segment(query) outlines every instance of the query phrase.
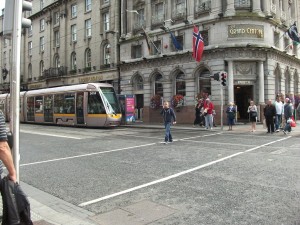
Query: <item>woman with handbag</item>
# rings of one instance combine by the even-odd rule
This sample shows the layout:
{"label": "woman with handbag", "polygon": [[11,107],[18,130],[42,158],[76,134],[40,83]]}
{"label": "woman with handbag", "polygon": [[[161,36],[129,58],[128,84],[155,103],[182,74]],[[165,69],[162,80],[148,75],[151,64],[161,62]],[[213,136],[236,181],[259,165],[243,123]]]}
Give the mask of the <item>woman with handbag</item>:
{"label": "woman with handbag", "polygon": [[254,101],[250,101],[250,106],[249,106],[247,111],[249,114],[249,119],[251,123],[251,132],[255,132],[256,130],[257,114],[257,107],[254,103]]}

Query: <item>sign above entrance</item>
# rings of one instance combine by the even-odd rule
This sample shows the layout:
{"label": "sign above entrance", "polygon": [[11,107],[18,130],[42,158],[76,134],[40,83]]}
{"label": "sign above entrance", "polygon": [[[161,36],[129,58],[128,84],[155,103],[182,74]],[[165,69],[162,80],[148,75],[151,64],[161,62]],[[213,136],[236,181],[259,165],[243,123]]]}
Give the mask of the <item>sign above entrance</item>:
{"label": "sign above entrance", "polygon": [[238,24],[234,25],[228,25],[228,38],[242,38],[246,37],[251,38],[260,38],[260,39],[264,38],[264,26],[262,25],[244,24]]}
{"label": "sign above entrance", "polygon": [[236,86],[237,85],[253,85],[254,83],[254,81],[243,81],[239,80],[241,81],[236,81],[234,82]]}

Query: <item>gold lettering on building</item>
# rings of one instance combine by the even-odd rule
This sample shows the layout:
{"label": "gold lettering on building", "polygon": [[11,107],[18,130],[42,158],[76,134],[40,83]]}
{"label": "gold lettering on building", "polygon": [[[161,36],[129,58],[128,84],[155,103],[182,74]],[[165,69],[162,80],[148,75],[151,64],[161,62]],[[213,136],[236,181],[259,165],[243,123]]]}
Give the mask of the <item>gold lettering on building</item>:
{"label": "gold lettering on building", "polygon": [[235,25],[229,25],[228,28],[228,37],[231,38],[239,38],[243,37],[254,38],[264,38],[264,28],[262,25],[244,24],[239,24]]}

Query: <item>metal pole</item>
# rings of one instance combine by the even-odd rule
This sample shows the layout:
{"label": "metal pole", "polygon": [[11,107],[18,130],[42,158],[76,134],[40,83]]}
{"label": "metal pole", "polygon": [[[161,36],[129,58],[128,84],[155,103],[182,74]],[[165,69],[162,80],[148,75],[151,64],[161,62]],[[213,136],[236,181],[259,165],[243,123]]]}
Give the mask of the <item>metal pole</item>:
{"label": "metal pole", "polygon": [[224,105],[223,100],[223,87],[220,83],[221,89],[221,129],[223,132],[223,103]]}
{"label": "metal pole", "polygon": [[14,2],[14,24],[12,37],[13,45],[12,65],[11,84],[11,102],[12,106],[11,117],[13,122],[12,126],[13,130],[12,129],[13,139],[13,157],[14,165],[16,170],[17,178],[18,183],[19,181],[19,162],[20,158],[19,147],[19,125],[20,121],[19,117],[20,107],[20,67],[21,63],[20,62],[21,40],[21,32],[22,10],[22,1],[18,0],[12,0],[16,2]]}

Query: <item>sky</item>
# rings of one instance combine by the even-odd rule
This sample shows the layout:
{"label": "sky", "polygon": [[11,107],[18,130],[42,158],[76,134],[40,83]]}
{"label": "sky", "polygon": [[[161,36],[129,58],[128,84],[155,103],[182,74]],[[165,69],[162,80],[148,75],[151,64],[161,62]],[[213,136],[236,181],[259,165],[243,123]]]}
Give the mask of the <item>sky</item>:
{"label": "sky", "polygon": [[5,6],[5,0],[0,0],[0,14],[2,14],[2,10]]}

